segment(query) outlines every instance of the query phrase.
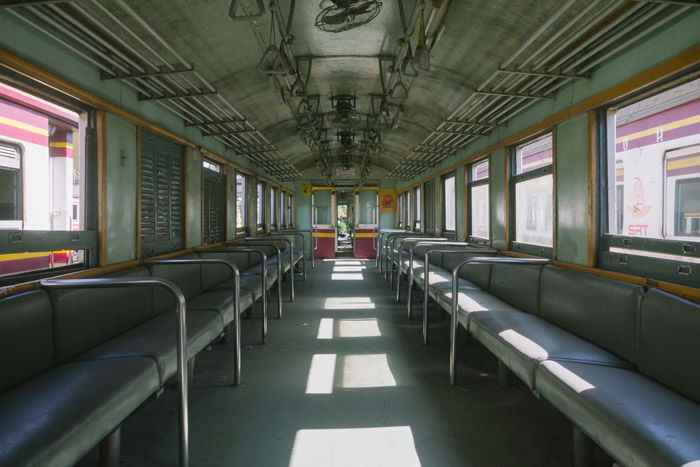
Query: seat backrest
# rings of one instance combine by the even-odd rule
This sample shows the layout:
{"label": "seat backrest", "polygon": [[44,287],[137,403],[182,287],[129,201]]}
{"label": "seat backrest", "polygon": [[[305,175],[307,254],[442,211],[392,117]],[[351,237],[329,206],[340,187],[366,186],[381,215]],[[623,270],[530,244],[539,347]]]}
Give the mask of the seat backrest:
{"label": "seat backrest", "polygon": [[47,293],[41,289],[5,298],[0,300],[0,394],[9,390],[52,368],[54,359],[53,350],[52,311]]}
{"label": "seat backrest", "polygon": [[[137,288],[120,288],[98,289],[93,288],[71,289],[48,289],[53,309],[54,326],[55,364],[62,364],[95,347],[133,328],[154,315],[153,306],[153,287],[139,287]],[[106,277],[124,277],[129,278],[148,277],[148,271],[144,268],[132,268],[112,274]]]}
{"label": "seat backrest", "polygon": [[639,371],[663,384],[700,403],[700,372],[697,368],[700,361],[700,347],[698,343],[700,336],[700,305],[652,288],[645,296],[642,303],[639,346]]}
{"label": "seat backrest", "polygon": [[[459,277],[467,280],[477,285],[483,289],[488,290],[490,283],[490,279],[492,266],[488,264],[469,264],[460,271]],[[477,257],[485,257],[494,256],[495,252],[482,251],[478,249],[471,249],[465,252],[462,246],[462,251],[451,253],[441,255],[442,259],[441,267],[451,275],[454,268],[463,261]]]}
{"label": "seat backrest", "polygon": [[[221,283],[232,278],[232,273],[230,268],[220,264],[203,264],[201,268],[202,280],[202,287],[204,291],[208,290],[213,287]],[[229,253],[212,251],[208,253],[205,249],[198,252],[201,259],[216,259],[230,262],[240,268],[233,257]]]}
{"label": "seat backrest", "polygon": [[[202,292],[201,264],[155,264],[147,266],[152,277],[158,277],[170,280],[181,290],[187,300],[200,295]],[[174,296],[168,291],[162,288],[154,289],[154,311],[158,313],[176,306],[176,301]],[[179,256],[175,259],[197,259],[198,255]]]}
{"label": "seat backrest", "polygon": [[489,292],[500,299],[514,307],[522,311],[536,315],[539,309],[540,281],[543,265],[505,264],[493,264],[491,270],[491,274],[489,288]]}
{"label": "seat backrest", "polygon": [[542,272],[539,316],[550,322],[573,333],[586,340],[619,356],[633,364],[637,364],[637,339],[641,298],[644,290],[641,286],[552,266],[545,266]]}

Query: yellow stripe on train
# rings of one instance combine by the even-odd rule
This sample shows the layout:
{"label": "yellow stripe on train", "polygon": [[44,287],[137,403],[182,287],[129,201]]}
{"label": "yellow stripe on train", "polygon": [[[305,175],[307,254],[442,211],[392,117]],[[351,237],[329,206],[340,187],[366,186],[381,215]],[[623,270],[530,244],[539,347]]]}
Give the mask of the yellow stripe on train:
{"label": "yellow stripe on train", "polygon": [[658,130],[666,131],[698,123],[700,123],[700,115],[690,117],[645,130],[634,133],[624,136],[616,138],[615,143],[623,143],[625,140],[630,141],[647,136],[656,134]]}
{"label": "yellow stripe on train", "polygon": [[684,168],[698,166],[700,165],[700,156],[697,156],[688,158],[676,160],[671,160],[667,161],[667,170],[681,169]]}
{"label": "yellow stripe on train", "polygon": [[[10,261],[26,259],[31,259],[36,258],[45,257],[49,256],[52,252],[27,252],[27,253],[0,254],[0,262],[6,261]],[[54,254],[65,254],[70,252],[67,249],[53,252]]]}
{"label": "yellow stripe on train", "polygon": [[12,119],[5,117],[0,116],[0,124],[3,124],[31,132],[36,133],[43,136],[49,136],[48,129],[43,128],[32,125]]}

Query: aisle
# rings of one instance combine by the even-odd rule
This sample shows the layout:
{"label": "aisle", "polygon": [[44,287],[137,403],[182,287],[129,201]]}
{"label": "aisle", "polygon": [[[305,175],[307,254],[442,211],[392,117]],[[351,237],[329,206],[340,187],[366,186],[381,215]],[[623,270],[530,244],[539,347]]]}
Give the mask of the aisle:
{"label": "aisle", "polygon": [[[419,320],[408,321],[404,305],[397,305],[387,284],[374,267],[374,260],[339,259],[334,261],[317,261],[306,282],[298,280],[296,302],[285,302],[284,320],[270,320],[268,344],[258,344],[259,319],[244,320],[243,387],[225,387],[231,373],[231,348],[218,345],[197,359],[196,381],[191,390],[191,459],[194,466],[393,466],[410,467],[421,466],[566,465],[569,461],[570,426],[560,416],[532,396],[523,386],[499,388],[495,376],[495,362],[484,350],[474,345],[466,346],[461,389],[447,386],[447,322],[434,315],[433,345],[421,345]],[[171,389],[130,418],[123,428],[123,465],[176,465],[176,437],[175,392]]]}

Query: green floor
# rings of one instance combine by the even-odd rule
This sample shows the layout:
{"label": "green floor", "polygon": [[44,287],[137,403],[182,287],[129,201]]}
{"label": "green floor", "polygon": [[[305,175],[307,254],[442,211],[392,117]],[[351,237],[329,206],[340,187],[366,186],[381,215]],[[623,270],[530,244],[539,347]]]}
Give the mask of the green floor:
{"label": "green floor", "polygon": [[[448,386],[447,321],[433,311],[432,344],[424,347],[420,338],[420,320],[408,321],[404,305],[397,305],[386,281],[378,274],[373,261],[346,259],[318,261],[305,282],[298,280],[296,302],[285,302],[284,320],[270,320],[268,344],[259,345],[259,319],[244,320],[243,386],[229,387],[232,360],[230,346],[218,345],[198,357],[194,383],[190,392],[191,465],[201,466],[551,466],[570,465],[570,427],[566,420],[519,384],[505,388],[499,387],[495,373],[496,362],[484,349],[473,343],[462,348],[460,363],[460,388]],[[123,466],[177,465],[176,392],[170,388],[158,399],[150,402],[127,421],[123,428]]]}

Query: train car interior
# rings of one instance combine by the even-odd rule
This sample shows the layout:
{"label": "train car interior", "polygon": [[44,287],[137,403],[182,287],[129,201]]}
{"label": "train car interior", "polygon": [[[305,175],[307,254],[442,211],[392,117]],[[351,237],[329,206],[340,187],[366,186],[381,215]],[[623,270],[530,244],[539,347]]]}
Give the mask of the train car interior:
{"label": "train car interior", "polygon": [[103,467],[129,466],[414,467],[453,466],[700,467],[700,0],[0,0],[0,466]]}

